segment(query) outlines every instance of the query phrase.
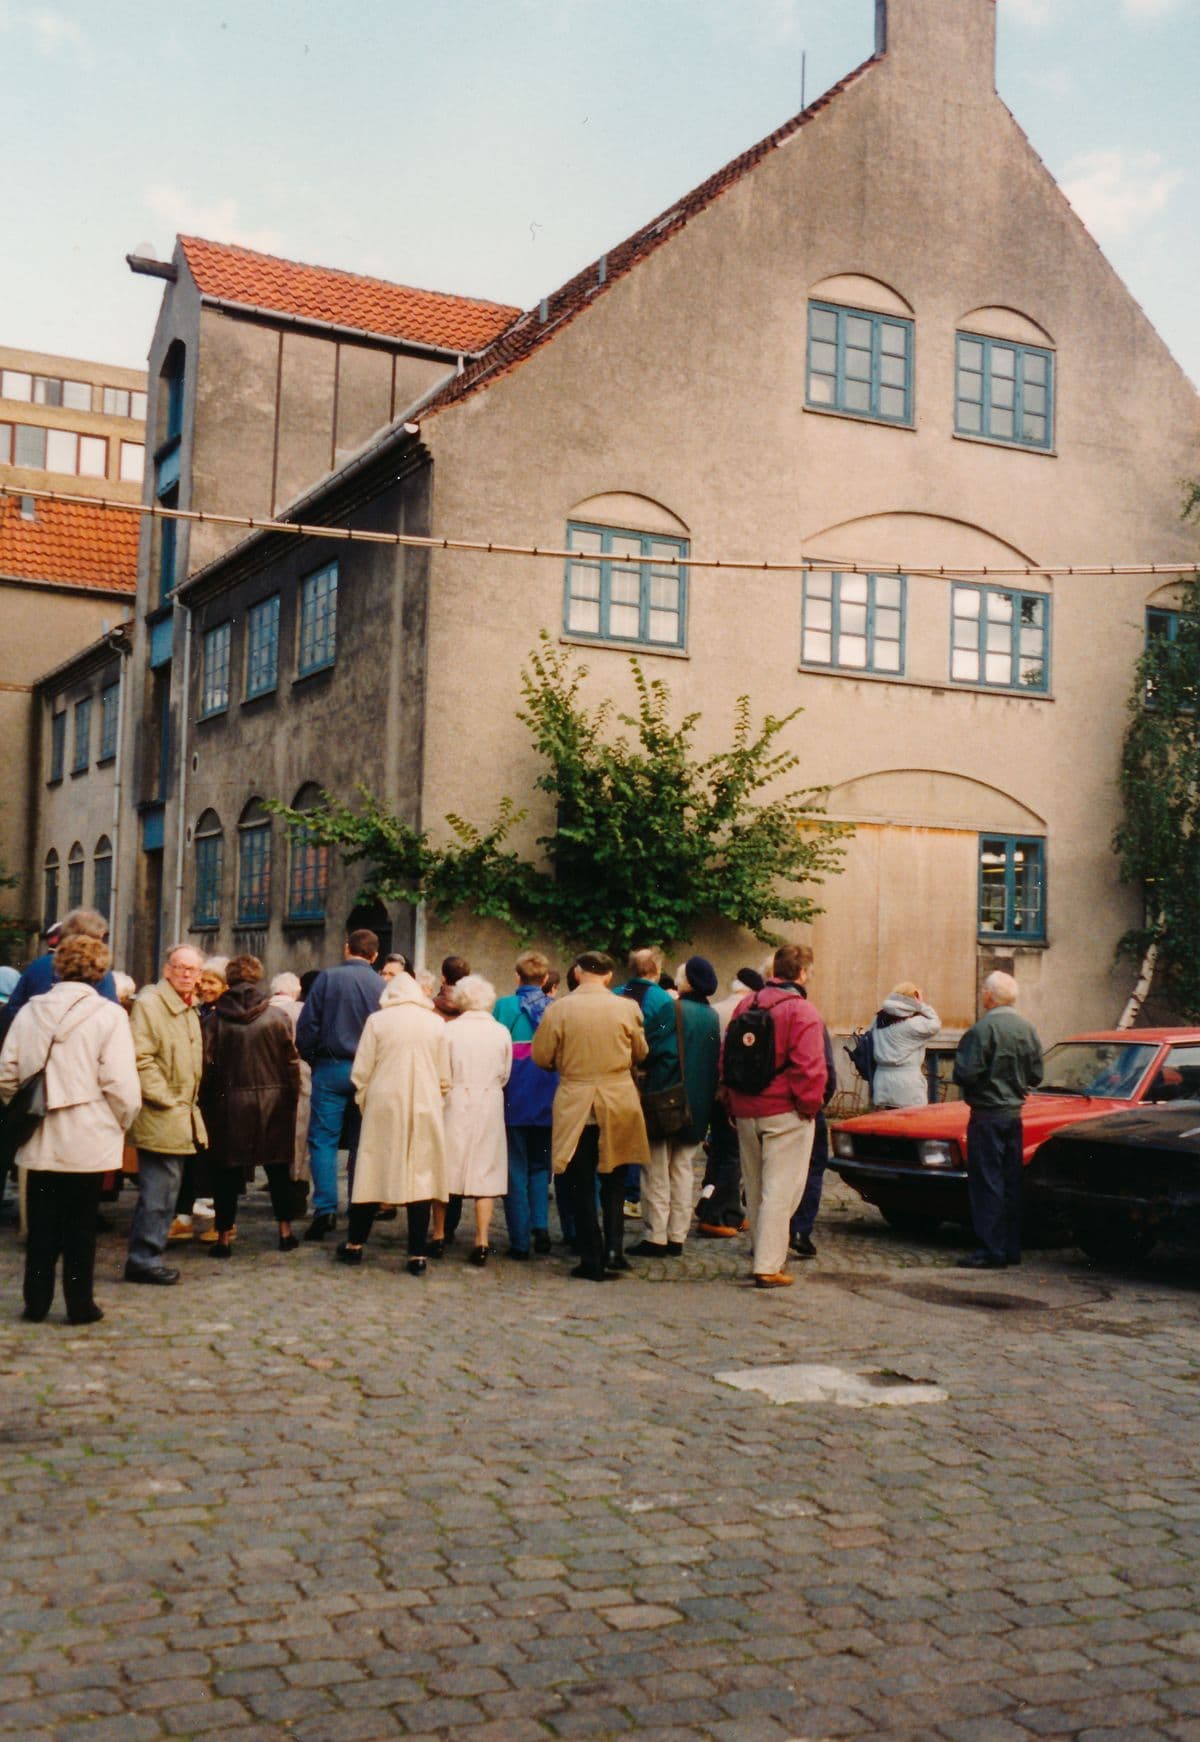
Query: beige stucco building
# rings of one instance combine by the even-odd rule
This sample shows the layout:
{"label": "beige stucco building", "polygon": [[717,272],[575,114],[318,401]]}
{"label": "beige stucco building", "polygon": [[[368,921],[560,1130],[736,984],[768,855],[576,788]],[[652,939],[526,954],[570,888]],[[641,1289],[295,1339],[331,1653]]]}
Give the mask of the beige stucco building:
{"label": "beige stucco building", "polygon": [[[542,628],[582,649],[591,696],[631,701],[630,652],[702,716],[701,748],[720,745],[737,695],[749,688],[758,713],[806,710],[788,731],[805,780],[829,786],[829,813],[858,827],[814,931],[817,1000],[834,1029],[864,1021],[896,979],[916,978],[943,1014],[948,1039],[973,1018],[978,978],[997,963],[1014,968],[1046,1037],[1115,1020],[1128,976],[1112,964],[1115,942],[1138,914],[1111,855],[1122,710],[1152,607],[1172,607],[1171,579],[1064,577],[1045,570],[1153,559],[1190,569],[1194,546],[1180,522],[1179,479],[1196,469],[1198,397],[1041,163],[994,87],[995,0],[887,0],[875,56],[830,92],[419,392],[292,512],[311,520],[573,551],[564,559],[411,551],[255,535],[197,571],[180,594],[191,625],[185,803],[164,796],[163,840],[182,845],[183,911],[223,945],[250,934],[276,965],[334,954],[356,878],[299,856],[260,807],[313,783],[348,795],[360,777],[411,820],[436,828],[447,811],[488,820],[502,792],[531,803],[526,843],[549,826],[524,732],[515,720],[518,669]],[[504,982],[512,941],[466,917],[426,943],[432,959],[451,943]],[[678,566],[684,557],[821,563],[811,572],[733,572]],[[278,682],[254,696],[244,682],[273,612]],[[743,935],[695,938],[724,972],[762,952]]]}

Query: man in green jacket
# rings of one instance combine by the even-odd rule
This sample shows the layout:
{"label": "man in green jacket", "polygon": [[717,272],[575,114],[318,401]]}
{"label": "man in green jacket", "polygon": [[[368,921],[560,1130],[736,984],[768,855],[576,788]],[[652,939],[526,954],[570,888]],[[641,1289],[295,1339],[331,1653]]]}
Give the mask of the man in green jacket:
{"label": "man in green jacket", "polygon": [[1021,1110],[1028,1091],[1043,1080],[1042,1044],[1032,1024],[1014,1009],[1018,994],[1017,981],[1004,972],[994,972],[985,979],[982,991],[983,1014],[959,1042],[953,1075],[971,1109],[967,1137],[968,1190],[974,1229],[981,1246],[957,1262],[965,1269],[998,1269],[1020,1262],[1023,1155]]}
{"label": "man in green jacket", "polygon": [[179,1270],[167,1268],[162,1261],[182,1175],[184,1159],[206,1143],[206,1133],[198,1102],[202,1065],[202,1043],[199,1021],[193,1002],[204,958],[191,946],[178,945],[168,953],[161,981],[144,989],[135,1000],[130,1018],[143,1104],[129,1134],[138,1151],[138,1201],[131,1228],[125,1273],[127,1282],[169,1285],[179,1281]]}

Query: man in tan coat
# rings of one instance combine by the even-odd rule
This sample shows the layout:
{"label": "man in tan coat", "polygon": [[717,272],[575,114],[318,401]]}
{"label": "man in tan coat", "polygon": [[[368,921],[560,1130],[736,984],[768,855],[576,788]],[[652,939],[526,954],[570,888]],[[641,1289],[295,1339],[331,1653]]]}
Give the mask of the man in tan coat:
{"label": "man in tan coat", "polygon": [[160,982],[143,990],[134,1003],[130,1019],[143,1104],[129,1134],[138,1151],[138,1201],[131,1228],[125,1273],[126,1282],[174,1284],[180,1273],[163,1265],[162,1259],[180,1185],[184,1159],[206,1143],[206,1133],[198,1102],[202,1065],[202,1043],[199,1021],[193,1002],[203,962],[200,952],[182,944],[169,951]]}
{"label": "man in tan coat", "polygon": [[570,1275],[599,1282],[605,1279],[605,1243],[596,1213],[595,1192],[597,1171],[603,1178],[621,1163],[648,1163],[649,1148],[633,1069],[649,1052],[638,1005],[610,993],[615,967],[610,956],[588,951],[576,960],[577,990],[551,1004],[532,1038],[532,1056],[537,1066],[560,1073],[552,1117],[552,1163],[555,1174],[562,1174],[574,1216],[581,1263]]}

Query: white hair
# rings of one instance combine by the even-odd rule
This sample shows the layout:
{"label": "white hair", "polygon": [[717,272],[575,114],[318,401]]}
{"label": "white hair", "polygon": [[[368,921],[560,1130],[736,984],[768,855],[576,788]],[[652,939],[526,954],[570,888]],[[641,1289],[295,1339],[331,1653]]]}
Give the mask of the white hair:
{"label": "white hair", "polygon": [[458,1011],[491,1011],[496,1001],[495,987],[481,975],[471,974],[464,977],[448,990],[447,999]]}
{"label": "white hair", "polygon": [[420,988],[431,1001],[438,989],[439,982],[437,977],[429,968],[418,968],[412,976]]}
{"label": "white hair", "polygon": [[203,971],[217,974],[224,980],[230,958],[226,956],[214,955],[203,959]]}
{"label": "white hair", "polygon": [[293,1000],[299,999],[301,990],[299,977],[295,973],[285,971],[274,976],[270,983],[270,988],[272,995],[285,996]]}
{"label": "white hair", "polygon": [[983,984],[983,991],[988,994],[997,1005],[1011,1005],[1017,1003],[1019,988],[1014,977],[1005,972],[997,970],[988,975]]}
{"label": "white hair", "polygon": [[113,970],[113,977],[114,985],[119,1001],[124,1003],[135,995],[137,990],[136,983],[132,976],[119,971]]}
{"label": "white hair", "polygon": [[167,951],[163,959],[165,964],[170,964],[176,956],[186,952],[194,956],[203,969],[206,964],[202,953],[192,944],[185,942],[178,942],[171,946]]}

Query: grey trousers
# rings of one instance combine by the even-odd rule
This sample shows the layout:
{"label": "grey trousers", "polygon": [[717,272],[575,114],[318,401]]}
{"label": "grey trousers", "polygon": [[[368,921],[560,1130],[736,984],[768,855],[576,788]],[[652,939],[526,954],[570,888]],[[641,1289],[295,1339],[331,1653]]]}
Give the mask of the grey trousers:
{"label": "grey trousers", "polygon": [[138,1197],[130,1232],[127,1262],[139,1269],[160,1268],[183,1174],[184,1156],[138,1149]]}

